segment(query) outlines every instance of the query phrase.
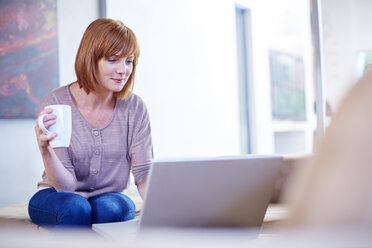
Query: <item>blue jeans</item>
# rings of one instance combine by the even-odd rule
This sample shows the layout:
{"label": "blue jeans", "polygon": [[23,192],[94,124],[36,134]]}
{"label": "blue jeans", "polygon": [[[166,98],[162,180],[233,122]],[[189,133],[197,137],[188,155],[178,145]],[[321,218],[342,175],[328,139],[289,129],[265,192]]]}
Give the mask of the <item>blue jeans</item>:
{"label": "blue jeans", "polygon": [[89,227],[93,224],[98,223],[119,222],[133,219],[135,215],[135,206],[132,200],[126,195],[119,193],[106,193],[87,199],[75,193],[63,192],[58,192],[53,188],[47,188],[37,192],[30,200],[28,209],[31,220],[38,225],[48,227],[63,227],[67,226],[74,227]]}

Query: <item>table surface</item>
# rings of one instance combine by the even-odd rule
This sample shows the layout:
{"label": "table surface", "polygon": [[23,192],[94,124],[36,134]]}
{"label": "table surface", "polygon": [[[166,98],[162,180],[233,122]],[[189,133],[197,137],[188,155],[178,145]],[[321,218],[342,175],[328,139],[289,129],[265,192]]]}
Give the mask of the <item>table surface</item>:
{"label": "table surface", "polygon": [[[224,247],[235,247],[233,248],[246,247],[264,248],[273,247],[291,248],[304,247],[372,247],[372,243],[371,226],[347,227],[343,229],[331,228],[333,229],[304,229],[298,228],[290,230],[277,228],[274,232],[266,232],[271,227],[265,228],[266,223],[278,222],[286,217],[288,213],[287,208],[281,205],[270,205],[265,216],[265,221],[263,227],[259,236],[254,239],[250,238],[250,230],[246,229],[176,229],[160,230],[148,233],[140,237],[131,239],[122,234],[118,239],[103,237],[91,231],[87,232],[80,230],[69,229],[62,232],[40,232],[40,230],[25,228],[25,226],[8,226],[0,225],[0,247],[9,247],[48,248],[52,247],[56,248],[63,247],[75,248],[88,247],[93,248],[97,247],[113,248],[119,247],[158,248],[173,248]],[[18,210],[23,213],[24,207],[18,205]],[[0,216],[5,211],[0,211]]]}

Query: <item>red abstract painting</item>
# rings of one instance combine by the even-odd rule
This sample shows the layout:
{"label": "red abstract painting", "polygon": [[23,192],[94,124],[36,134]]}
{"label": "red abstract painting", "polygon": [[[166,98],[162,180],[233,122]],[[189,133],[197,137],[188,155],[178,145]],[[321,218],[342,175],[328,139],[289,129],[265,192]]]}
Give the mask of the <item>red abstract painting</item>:
{"label": "red abstract painting", "polygon": [[47,93],[59,85],[58,64],[57,18],[56,0],[0,0],[0,118],[19,118],[36,117],[38,103]]}

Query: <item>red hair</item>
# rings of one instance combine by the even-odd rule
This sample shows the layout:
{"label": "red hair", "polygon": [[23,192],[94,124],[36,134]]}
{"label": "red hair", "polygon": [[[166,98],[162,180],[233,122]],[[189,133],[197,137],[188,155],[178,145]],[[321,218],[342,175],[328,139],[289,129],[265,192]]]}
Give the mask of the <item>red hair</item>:
{"label": "red hair", "polygon": [[135,72],[139,54],[139,46],[134,32],[123,24],[123,22],[116,20],[102,18],[94,21],[88,26],[83,36],[76,56],[75,65],[75,70],[79,86],[85,90],[88,95],[91,92],[98,92],[98,73],[97,64],[100,59],[103,58],[107,59],[113,56],[120,58],[126,57],[134,55],[133,68],[131,75],[122,90],[115,95],[121,99],[127,99],[132,94],[134,83]]}

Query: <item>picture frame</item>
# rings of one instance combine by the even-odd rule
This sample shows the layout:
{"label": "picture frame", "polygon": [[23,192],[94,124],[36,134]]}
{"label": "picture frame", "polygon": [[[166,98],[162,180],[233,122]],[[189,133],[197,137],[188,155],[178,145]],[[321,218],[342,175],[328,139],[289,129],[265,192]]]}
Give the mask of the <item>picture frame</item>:
{"label": "picture frame", "polygon": [[306,101],[304,75],[304,64],[303,59],[295,56],[286,52],[270,50],[269,53],[270,70],[271,94],[272,119],[283,120],[306,121]]}
{"label": "picture frame", "polygon": [[15,1],[9,0],[2,0],[0,3],[0,14],[2,28],[0,30],[0,118],[33,118],[37,116],[37,110],[40,100],[50,91],[59,85],[58,49],[57,6],[56,0],[19,0]]}

